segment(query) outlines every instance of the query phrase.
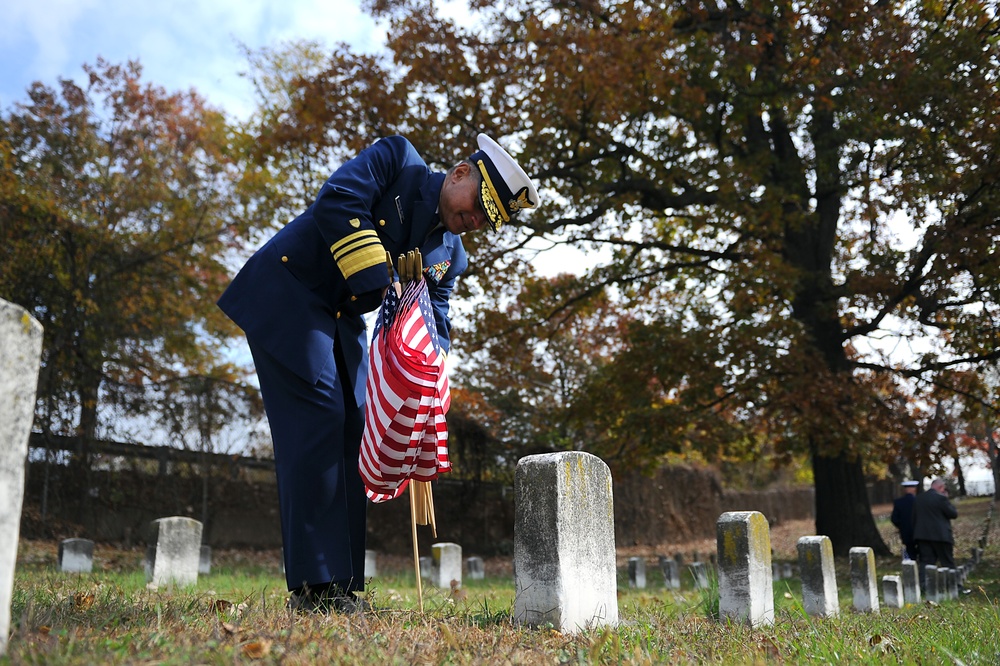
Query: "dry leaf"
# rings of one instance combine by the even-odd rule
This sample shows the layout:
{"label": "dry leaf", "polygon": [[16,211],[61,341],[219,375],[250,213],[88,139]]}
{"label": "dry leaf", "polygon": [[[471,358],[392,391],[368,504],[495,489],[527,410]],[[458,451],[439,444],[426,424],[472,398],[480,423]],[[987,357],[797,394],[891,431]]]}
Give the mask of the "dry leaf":
{"label": "dry leaf", "polygon": [[269,654],[271,643],[269,640],[261,640],[249,643],[243,646],[242,653],[245,657],[252,659],[259,659]]}
{"label": "dry leaf", "polygon": [[218,613],[226,612],[230,611],[234,606],[233,602],[227,600],[221,599],[215,599],[211,604],[211,609]]}
{"label": "dry leaf", "polygon": [[869,644],[872,650],[876,652],[886,653],[895,652],[895,648],[894,643],[891,637],[878,634],[873,634],[869,639]]}
{"label": "dry leaf", "polygon": [[236,626],[226,622],[222,622],[222,627],[227,634],[235,634],[239,633],[240,629]]}
{"label": "dry leaf", "polygon": [[47,625],[42,625],[37,628],[37,631],[42,634],[47,635],[51,631],[51,627]]}
{"label": "dry leaf", "polygon": [[95,598],[94,594],[78,593],[73,596],[73,602],[75,609],[85,611],[89,609],[93,606]]}

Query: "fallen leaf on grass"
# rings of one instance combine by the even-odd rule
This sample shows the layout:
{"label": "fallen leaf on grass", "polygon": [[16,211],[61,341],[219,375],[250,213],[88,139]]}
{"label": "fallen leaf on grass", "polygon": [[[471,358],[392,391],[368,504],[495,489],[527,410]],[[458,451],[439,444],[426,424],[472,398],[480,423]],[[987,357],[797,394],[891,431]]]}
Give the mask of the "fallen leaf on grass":
{"label": "fallen leaf on grass", "polygon": [[217,599],[210,603],[210,610],[218,614],[227,614],[231,618],[239,618],[248,607],[246,603],[241,603],[237,604],[227,600]]}
{"label": "fallen leaf on grass", "polygon": [[227,600],[221,599],[217,599],[212,601],[210,605],[211,610],[213,610],[218,613],[225,612],[229,612],[236,605],[232,602]]}
{"label": "fallen leaf on grass", "polygon": [[891,637],[878,634],[873,634],[869,639],[869,644],[873,652],[878,652],[884,654],[895,652],[895,648],[894,643]]}
{"label": "fallen leaf on grass", "polygon": [[239,627],[224,621],[221,625],[224,630],[227,634],[234,635],[239,633],[240,631]]}
{"label": "fallen leaf on grass", "polygon": [[38,632],[44,635],[48,635],[51,630],[51,627],[47,625],[42,625],[37,628]]}
{"label": "fallen leaf on grass", "polygon": [[95,598],[95,594],[78,593],[73,596],[73,604],[75,609],[85,611],[93,606]]}
{"label": "fallen leaf on grass", "polygon": [[242,651],[243,656],[252,659],[259,659],[268,655],[270,651],[271,641],[265,640],[255,641],[243,646]]}

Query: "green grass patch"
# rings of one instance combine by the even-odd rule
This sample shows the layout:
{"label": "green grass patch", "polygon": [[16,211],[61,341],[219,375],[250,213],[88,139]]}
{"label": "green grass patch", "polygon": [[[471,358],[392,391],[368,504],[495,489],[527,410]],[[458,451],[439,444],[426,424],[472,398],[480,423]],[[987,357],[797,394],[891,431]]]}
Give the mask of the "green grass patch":
{"label": "green grass patch", "polygon": [[[775,623],[758,629],[718,620],[718,587],[713,575],[707,588],[697,590],[688,571],[683,572],[681,590],[665,590],[659,569],[647,562],[647,589],[628,588],[627,568],[619,568],[619,625],[564,635],[549,627],[529,628],[513,623],[514,583],[510,577],[496,576],[466,583],[457,591],[437,589],[425,582],[421,613],[413,570],[389,571],[369,582],[367,593],[378,611],[356,616],[296,614],[286,610],[287,591],[278,567],[246,554],[221,561],[193,587],[148,589],[137,552],[111,552],[102,546],[103,569],[92,574],[62,574],[55,571],[54,548],[24,550],[15,575],[10,642],[0,664],[317,664],[662,664],[666,663],[727,664],[1000,664],[1000,568],[997,556],[998,527],[993,525],[983,561],[968,578],[972,593],[941,604],[926,603],[869,614],[852,612],[847,560],[837,560],[841,616],[834,619],[811,618],[803,612],[799,579],[774,580]],[[987,503],[963,502],[956,527],[958,560],[967,560],[969,543],[981,537]],[[877,562],[877,576],[899,572],[894,559]],[[777,560],[792,560],[792,553],[777,553]]]}
{"label": "green grass patch", "polygon": [[923,604],[873,615],[851,612],[849,589],[841,588],[841,618],[813,619],[803,613],[796,580],[775,581],[776,620],[772,627],[756,629],[717,620],[718,588],[666,590],[660,586],[641,590],[622,588],[619,594],[620,626],[565,635],[548,628],[525,628],[512,623],[513,581],[502,577],[469,582],[457,593],[425,585],[424,612],[420,613],[413,572],[392,574],[372,580],[367,594],[380,610],[363,616],[293,614],[285,609],[286,594],[280,573],[222,570],[203,577],[191,588],[148,590],[141,572],[103,572],[87,575],[63,575],[39,564],[19,567],[11,612],[14,626],[4,664],[248,663],[467,664],[475,663],[552,664],[753,663],[779,661],[790,663],[929,663],[996,664],[1000,658],[1000,610],[982,582],[994,587],[997,569],[985,562],[970,578],[974,593],[941,605]]}

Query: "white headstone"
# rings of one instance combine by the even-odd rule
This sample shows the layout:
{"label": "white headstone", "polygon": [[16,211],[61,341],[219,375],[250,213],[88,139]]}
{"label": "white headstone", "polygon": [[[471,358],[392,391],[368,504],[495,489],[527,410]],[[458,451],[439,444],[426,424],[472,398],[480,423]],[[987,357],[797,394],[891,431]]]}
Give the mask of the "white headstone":
{"label": "white headstone", "polygon": [[641,557],[631,557],[628,561],[629,586],[638,589],[645,589],[646,585],[646,574],[645,559]]}
{"label": "white headstone", "polygon": [[774,621],[774,604],[771,562],[771,548],[768,522],[762,513],[754,511],[723,513],[717,521],[717,550],[720,618],[744,622],[753,627],[770,626]]}
{"label": "white headstone", "polygon": [[365,552],[365,563],[364,574],[365,578],[373,578],[378,575],[377,568],[377,554],[375,550],[367,549]]}
{"label": "white headstone", "polygon": [[41,325],[23,308],[0,299],[0,657],[6,653],[10,622],[10,614],[24,487],[24,474],[30,429],[33,420],[43,334]]}
{"label": "white headstone", "polygon": [[794,576],[792,563],[788,562],[782,564],[782,575],[783,579],[790,579]]}
{"label": "white headstone", "polygon": [[694,561],[688,566],[692,576],[695,589],[708,589],[710,585],[707,567],[704,562],[698,561]]}
{"label": "white headstone", "polygon": [[772,581],[778,581],[782,580],[782,568],[778,562],[772,562]]}
{"label": "white headstone", "polygon": [[485,575],[484,562],[482,558],[477,556],[472,556],[465,559],[465,575],[471,580],[483,580]]}
{"label": "white headstone", "polygon": [[903,586],[900,575],[887,575],[882,577],[883,598],[883,602],[887,608],[904,608]]}
{"label": "white headstone", "polygon": [[925,592],[925,596],[928,601],[935,602],[940,601],[937,582],[938,578],[937,573],[937,567],[933,565],[927,565],[924,569],[924,576],[923,585]]}
{"label": "white headstone", "polygon": [[850,570],[853,600],[853,607],[860,612],[866,612],[879,613],[879,601],[876,580],[875,562],[873,549],[869,547],[852,547],[849,552]]}
{"label": "white headstone", "polygon": [[902,570],[901,577],[903,588],[904,604],[919,604],[921,601],[921,591],[918,572],[918,563],[912,560],[902,562]]}
{"label": "white headstone", "polygon": [[958,586],[959,578],[957,569],[951,568],[946,569],[947,585],[949,599],[957,599],[959,595],[958,590]]}
{"label": "white headstone", "polygon": [[432,555],[435,568],[433,582],[437,587],[448,589],[460,588],[462,583],[462,550],[460,545],[456,543],[443,542],[432,545]]}
{"label": "white headstone", "polygon": [[680,589],[681,585],[677,562],[672,558],[664,556],[659,556],[659,563],[664,580],[664,585],[666,589]]}
{"label": "white headstone", "polygon": [[94,542],[88,539],[72,538],[63,540],[59,545],[58,552],[59,569],[63,572],[76,573],[91,573],[93,568],[93,562]]}
{"label": "white headstone", "polygon": [[435,564],[434,559],[430,556],[419,556],[419,563],[420,573],[422,579],[433,580],[435,579]]}
{"label": "white headstone", "polygon": [[211,573],[212,550],[210,546],[206,545],[201,545],[199,553],[198,575],[207,575]]}
{"label": "white headstone", "polygon": [[834,557],[831,540],[826,536],[806,536],[800,538],[797,543],[800,575],[802,584],[803,606],[806,614],[822,617],[836,617],[839,613],[839,599],[836,578]]}
{"label": "white headstone", "polygon": [[516,592],[513,617],[516,622],[532,626],[550,624],[559,632],[570,633],[600,626],[618,626],[617,582],[612,481],[609,467],[598,458],[582,451],[527,456],[519,461],[515,474],[515,506],[514,567]]}
{"label": "white headstone", "polygon": [[156,586],[166,585],[171,583],[182,586],[196,584],[198,576],[202,534],[202,523],[191,518],[175,516],[154,520],[150,525],[151,543],[147,549],[146,578],[148,582]]}
{"label": "white headstone", "polygon": [[937,601],[942,602],[947,601],[951,599],[948,581],[948,569],[945,567],[938,567],[936,571],[936,579]]}

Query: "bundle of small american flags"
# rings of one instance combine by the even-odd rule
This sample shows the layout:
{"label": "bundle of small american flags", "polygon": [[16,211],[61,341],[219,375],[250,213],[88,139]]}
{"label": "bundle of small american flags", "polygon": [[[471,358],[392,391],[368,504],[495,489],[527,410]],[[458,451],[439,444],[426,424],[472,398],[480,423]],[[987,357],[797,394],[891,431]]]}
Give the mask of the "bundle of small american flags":
{"label": "bundle of small american flags", "polygon": [[388,289],[374,327],[369,357],[369,371],[366,389],[365,424],[360,453],[359,468],[369,498],[375,502],[383,502],[400,496],[410,480],[430,481],[451,469],[447,446],[448,433],[445,415],[450,405],[450,394],[444,364],[445,355],[439,340],[425,279],[409,281],[399,297],[392,286]]}

